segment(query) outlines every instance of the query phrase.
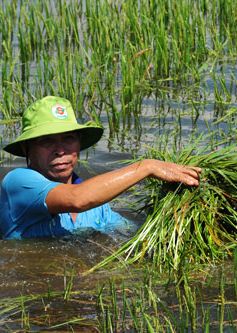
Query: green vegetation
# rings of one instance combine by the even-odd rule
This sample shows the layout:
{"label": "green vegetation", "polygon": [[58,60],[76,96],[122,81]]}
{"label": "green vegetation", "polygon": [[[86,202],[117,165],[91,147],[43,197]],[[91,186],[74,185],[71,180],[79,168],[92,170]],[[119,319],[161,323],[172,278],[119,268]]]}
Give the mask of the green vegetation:
{"label": "green vegetation", "polygon": [[236,236],[237,232],[237,196],[236,192],[237,186],[237,155],[236,146],[231,146],[213,151],[209,151],[207,147],[198,150],[196,142],[180,151],[171,153],[166,150],[162,152],[152,148],[145,157],[174,162],[186,165],[202,167],[201,185],[197,188],[192,188],[177,184],[171,184],[152,179],[148,179],[145,189],[141,189],[140,200],[148,214],[145,222],[133,237],[113,254],[91,269],[91,271],[119,258],[130,264],[144,259],[153,261],[154,268],[161,271],[178,270],[182,267],[186,261],[196,264],[220,259],[225,255],[231,254],[237,246]]}
{"label": "green vegetation", "polygon": [[[197,332],[204,331],[235,332],[236,322],[237,274],[236,235],[237,206],[236,187],[236,156],[237,118],[236,89],[237,26],[236,22],[237,2],[229,0],[149,0],[82,1],[66,0],[51,1],[45,0],[0,0],[0,106],[1,144],[11,139],[18,131],[22,112],[29,103],[45,95],[60,95],[71,100],[79,120],[92,119],[109,129],[108,147],[135,152],[135,159],[150,157],[204,167],[200,188],[192,189],[149,180],[141,190],[135,189],[138,199],[133,205],[146,211],[147,219],[136,235],[113,254],[92,268],[90,272],[106,266],[106,271],[101,271],[110,280],[99,286],[99,290],[80,290],[75,269],[65,278],[64,291],[49,290],[44,294],[0,299],[0,325],[3,332],[58,331],[62,330],[70,332],[84,329],[93,332]],[[117,258],[125,270],[116,281],[112,279],[107,265],[112,262],[117,267]],[[231,259],[231,274],[220,266],[225,265]],[[196,138],[204,132],[209,134],[202,141]],[[120,278],[128,273],[131,280]],[[1,162],[6,157],[1,153]],[[208,290],[213,294],[207,298]],[[227,296],[229,289],[232,296]]]}
{"label": "green vegetation", "polygon": [[[233,284],[227,284],[224,272],[224,267],[218,272],[220,284],[216,286],[216,280],[211,276],[210,272],[203,272],[194,278],[183,273],[181,279],[176,281],[174,284],[169,281],[161,281],[160,277],[154,270],[146,269],[142,283],[116,285],[113,281],[105,285],[101,290],[99,294],[98,301],[100,312],[100,332],[129,332],[133,331],[154,333],[163,332],[212,332],[216,331],[223,332],[226,330],[230,332],[235,332],[236,326],[236,318],[235,313],[237,304],[236,299],[236,294],[232,293],[232,298],[227,300],[226,290],[235,290]],[[207,299],[204,295],[207,288],[213,292],[212,297],[208,296]]]}
{"label": "green vegetation", "polygon": [[192,274],[186,274],[184,270],[181,275],[162,275],[147,265],[140,270],[127,271],[127,277],[121,281],[119,277],[109,277],[106,271],[107,279],[104,278],[106,272],[102,272],[103,280],[97,290],[91,288],[80,290],[80,283],[72,271],[69,277],[70,293],[66,283],[64,292],[56,292],[49,288],[47,293],[9,298],[2,298],[0,302],[0,322],[1,332],[61,332],[100,332],[122,332],[126,333],[133,332],[184,332],[188,331],[195,332],[215,332],[235,332],[236,324],[237,295],[235,281],[237,269],[237,252],[235,251],[234,260],[219,267],[211,265],[208,270],[206,266],[200,271],[201,265],[198,271],[193,269]]}
{"label": "green vegetation", "polygon": [[[156,111],[156,127],[160,128],[164,113],[181,120],[187,109],[194,125],[204,111],[212,112],[213,119],[217,119],[228,114],[228,109],[233,107],[236,116],[236,73],[235,61],[237,50],[236,35],[237,31],[236,18],[237,4],[233,1],[216,0],[212,1],[202,0],[194,1],[185,0],[179,1],[147,0],[135,1],[64,1],[29,1],[3,0],[0,12],[0,47],[1,71],[0,86],[1,96],[0,111],[4,121],[11,121],[20,116],[21,112],[30,102],[44,95],[61,95],[71,100],[80,118],[92,118],[100,123],[102,117],[106,116],[111,138],[116,138],[116,134],[121,139],[128,134],[131,127],[137,136],[141,131],[140,117],[143,113],[148,99],[152,102]],[[230,131],[226,136],[230,141],[234,132]],[[181,129],[177,129],[177,138]]]}

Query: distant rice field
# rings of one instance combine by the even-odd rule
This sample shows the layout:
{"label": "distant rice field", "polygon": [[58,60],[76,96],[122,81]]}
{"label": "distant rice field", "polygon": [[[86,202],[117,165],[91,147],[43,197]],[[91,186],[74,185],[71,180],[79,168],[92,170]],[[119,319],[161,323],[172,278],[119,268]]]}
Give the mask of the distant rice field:
{"label": "distant rice field", "polygon": [[108,127],[110,140],[119,140],[119,145],[123,147],[123,138],[128,138],[132,130],[134,139],[138,140],[144,132],[143,119],[152,111],[152,132],[166,134],[172,126],[172,135],[177,142],[184,133],[186,121],[189,128],[200,131],[212,131],[214,121],[219,134],[215,140],[223,139],[229,141],[236,137],[236,84],[237,26],[236,21],[237,3],[233,1],[184,0],[180,1],[159,0],[149,1],[142,0],[138,1],[75,1],[71,0],[49,1],[13,1],[2,0],[0,11],[0,56],[1,60],[0,87],[1,104],[0,109],[2,121],[12,126],[12,121],[19,117],[26,106],[34,100],[46,95],[60,95],[69,99],[76,110],[79,119],[92,119]]}

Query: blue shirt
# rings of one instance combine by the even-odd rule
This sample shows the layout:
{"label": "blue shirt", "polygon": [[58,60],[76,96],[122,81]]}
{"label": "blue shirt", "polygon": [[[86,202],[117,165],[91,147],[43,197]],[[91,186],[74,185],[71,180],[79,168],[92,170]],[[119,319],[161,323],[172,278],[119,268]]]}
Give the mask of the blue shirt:
{"label": "blue shirt", "polygon": [[38,172],[28,168],[16,168],[8,173],[3,180],[1,185],[0,202],[0,233],[4,239],[20,239],[25,238],[56,237],[68,235],[73,233],[82,234],[86,229],[91,228],[98,231],[109,234],[113,233],[115,229],[129,229],[134,228],[134,225],[119,214],[113,211],[107,203],[103,205],[78,214],[75,221],[72,220],[70,213],[63,213],[52,215],[49,212],[46,203],[46,198],[49,191],[61,183],[51,181]]}

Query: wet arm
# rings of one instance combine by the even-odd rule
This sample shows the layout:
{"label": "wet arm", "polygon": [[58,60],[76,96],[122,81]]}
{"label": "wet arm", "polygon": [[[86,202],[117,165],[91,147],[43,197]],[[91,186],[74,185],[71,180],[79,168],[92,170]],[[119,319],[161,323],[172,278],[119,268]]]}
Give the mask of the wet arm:
{"label": "wet arm", "polygon": [[50,191],[47,196],[46,201],[50,213],[54,214],[62,212],[81,212],[93,208],[111,200],[137,183],[147,177],[152,177],[171,182],[181,182],[187,185],[194,186],[199,186],[199,175],[202,169],[194,167],[186,167],[172,163],[155,160],[151,160],[147,159],[107,173],[96,176],[78,185],[64,184],[58,186]]}

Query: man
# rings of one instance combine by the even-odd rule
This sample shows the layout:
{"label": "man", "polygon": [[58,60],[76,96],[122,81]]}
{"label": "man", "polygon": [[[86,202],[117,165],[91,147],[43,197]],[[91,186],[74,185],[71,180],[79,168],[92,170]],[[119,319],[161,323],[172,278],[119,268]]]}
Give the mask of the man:
{"label": "man", "polygon": [[91,228],[107,233],[116,228],[122,228],[130,224],[123,217],[111,210],[108,202],[140,181],[147,177],[152,177],[167,181],[178,182],[193,186],[198,186],[201,169],[196,167],[187,167],[175,164],[149,159],[138,162],[113,171],[102,174],[82,182],[75,176],[74,169],[78,160],[80,151],[93,145],[102,137],[103,129],[92,123],[81,125],[77,123],[73,109],[69,101],[63,98],[51,96],[47,96],[33,103],[24,113],[22,119],[22,133],[15,141],[7,145],[4,150],[14,155],[26,157],[27,163],[27,168],[17,168],[9,172],[2,181],[0,203],[0,232],[4,239],[17,239],[37,237],[56,237],[80,232],[84,229]]}

